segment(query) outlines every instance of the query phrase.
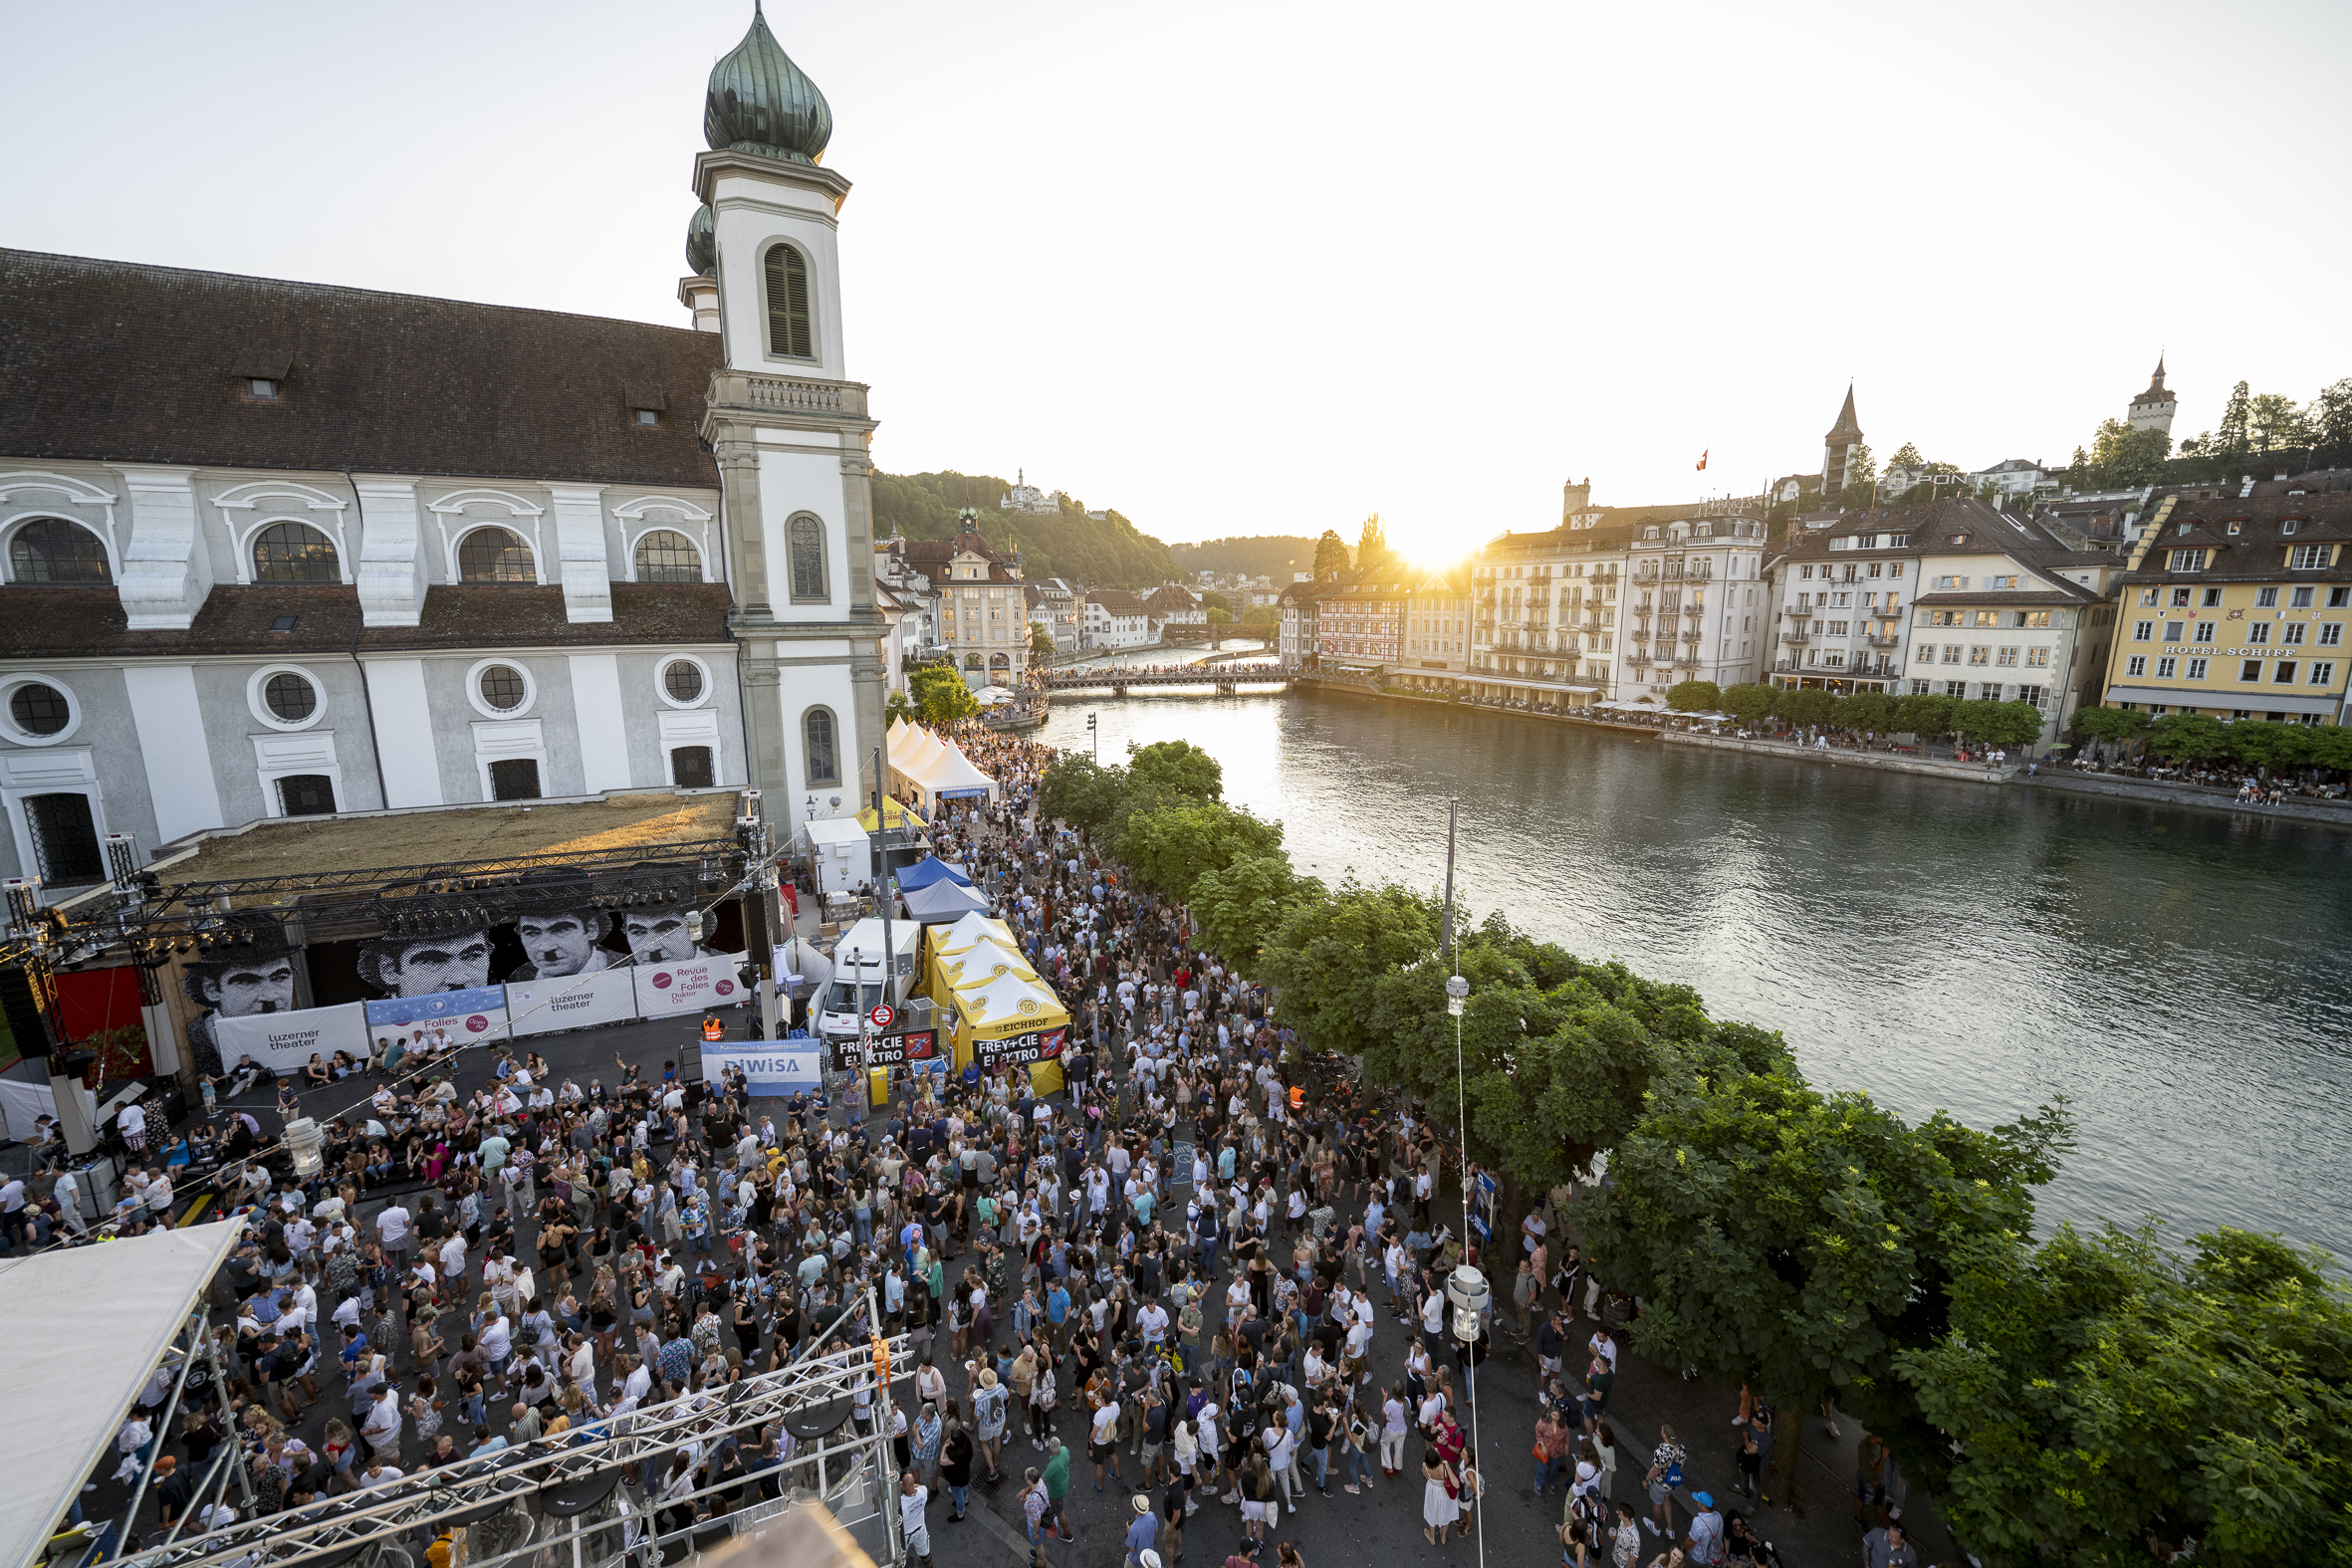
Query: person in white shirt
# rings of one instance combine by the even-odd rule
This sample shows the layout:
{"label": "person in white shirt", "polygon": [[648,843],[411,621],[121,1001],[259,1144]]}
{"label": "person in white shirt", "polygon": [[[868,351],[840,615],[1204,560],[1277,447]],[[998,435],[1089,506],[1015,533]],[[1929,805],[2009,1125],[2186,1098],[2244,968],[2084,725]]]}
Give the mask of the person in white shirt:
{"label": "person in white shirt", "polygon": [[399,1201],[393,1200],[377,1215],[375,1223],[380,1246],[387,1258],[397,1266],[404,1261],[410,1235],[411,1216]]}

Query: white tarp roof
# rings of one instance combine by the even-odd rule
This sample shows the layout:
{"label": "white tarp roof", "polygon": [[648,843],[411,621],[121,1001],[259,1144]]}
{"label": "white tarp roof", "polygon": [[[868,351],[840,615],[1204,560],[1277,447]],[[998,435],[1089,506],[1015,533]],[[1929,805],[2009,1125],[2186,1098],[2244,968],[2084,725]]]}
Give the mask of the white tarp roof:
{"label": "white tarp roof", "polygon": [[944,752],[944,745],[936,735],[926,729],[915,727],[889,743],[886,760],[892,770],[910,779],[919,780],[930,766]]}
{"label": "white tarp roof", "polygon": [[951,956],[964,951],[981,941],[992,941],[1018,952],[1019,944],[1008,925],[1003,921],[976,911],[959,920],[944,931],[934,933],[935,951],[944,956]]}
{"label": "white tarp roof", "polygon": [[803,824],[803,831],[813,846],[839,847],[853,844],[870,848],[870,834],[855,816],[811,819]]}
{"label": "white tarp roof", "polygon": [[100,1458],[114,1456],[116,1436],[137,1396],[245,1228],[238,1219],[0,1261],[0,1378],[16,1428],[39,1439],[11,1445],[6,1485],[0,1485],[0,1566],[18,1568],[32,1560],[58,1526]]}
{"label": "white tarp roof", "polygon": [[938,757],[927,767],[920,781],[926,788],[934,792],[954,789],[985,788],[992,799],[996,796],[996,782],[978,770],[953,743],[947,743]]}

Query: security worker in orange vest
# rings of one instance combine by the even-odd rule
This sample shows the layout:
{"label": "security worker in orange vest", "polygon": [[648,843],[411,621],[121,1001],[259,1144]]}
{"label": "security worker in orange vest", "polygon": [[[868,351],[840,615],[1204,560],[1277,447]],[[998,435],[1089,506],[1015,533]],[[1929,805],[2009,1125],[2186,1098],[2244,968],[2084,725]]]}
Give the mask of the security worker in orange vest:
{"label": "security worker in orange vest", "polygon": [[702,1032],[704,1041],[715,1042],[723,1039],[723,1024],[716,1011],[707,1011],[702,1022]]}

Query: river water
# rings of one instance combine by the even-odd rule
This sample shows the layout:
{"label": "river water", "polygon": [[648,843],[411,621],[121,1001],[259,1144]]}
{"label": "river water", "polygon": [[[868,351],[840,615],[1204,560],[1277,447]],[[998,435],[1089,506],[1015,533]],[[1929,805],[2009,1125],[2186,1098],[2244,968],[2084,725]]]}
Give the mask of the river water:
{"label": "river water", "polygon": [[1223,764],[1227,800],[1281,820],[1294,862],[1312,874],[1438,888],[1443,878],[1447,797],[1462,801],[1458,888],[1467,902],[1579,953],[1697,988],[1713,1012],[1782,1030],[1808,1076],[1823,1087],[1862,1089],[1911,1119],[1942,1107],[1978,1127],[2006,1121],[2061,1092],[2071,1097],[2081,1143],[2039,1206],[2044,1223],[2163,1218],[2175,1241],[2220,1223],[2266,1231],[2352,1258],[2352,834],[2307,824],[1880,773],[1862,767],[1683,748],[1597,730],[1342,693],[1218,697],[1153,693],[1124,698],[1058,697],[1041,739],[1085,749],[1085,714],[1097,713],[1102,760],[1123,758],[1127,743],[1190,739]]}

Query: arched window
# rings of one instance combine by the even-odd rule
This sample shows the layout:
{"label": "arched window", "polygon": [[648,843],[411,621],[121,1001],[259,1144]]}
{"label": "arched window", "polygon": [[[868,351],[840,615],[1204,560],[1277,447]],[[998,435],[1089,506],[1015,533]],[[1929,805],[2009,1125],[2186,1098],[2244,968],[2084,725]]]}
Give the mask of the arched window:
{"label": "arched window", "polygon": [[795,602],[823,602],[829,599],[826,582],[823,525],[817,517],[802,513],[788,522],[787,537],[791,597]]}
{"label": "arched window", "polygon": [[967,653],[964,660],[964,668],[968,671],[978,671],[982,669],[982,659],[978,653]]}
{"label": "arched window", "polygon": [[807,783],[812,785],[839,784],[835,722],[831,712],[823,708],[812,708],[804,717]]}
{"label": "arched window", "polygon": [[703,581],[699,553],[686,535],[670,530],[654,530],[641,537],[635,548],[634,558],[636,578],[639,582],[690,583]]}
{"label": "arched window", "polygon": [[322,532],[298,523],[277,523],[260,530],[253,543],[254,581],[276,583],[341,581],[337,551]]}
{"label": "arched window", "polygon": [[502,528],[481,528],[466,535],[459,547],[460,580],[469,583],[532,583],[536,580],[532,552],[514,532]]}
{"label": "arched window", "polygon": [[805,257],[791,245],[777,244],[768,251],[765,264],[766,301],[769,321],[770,352],[782,357],[814,358],[808,268]]}
{"label": "arched window", "polygon": [[112,582],[106,552],[98,536],[84,528],[59,518],[36,519],[18,530],[10,544],[10,577],[19,583],[104,584]]}

